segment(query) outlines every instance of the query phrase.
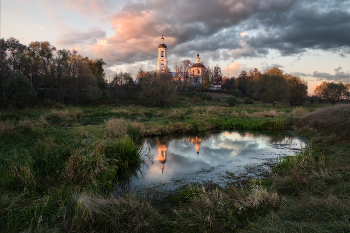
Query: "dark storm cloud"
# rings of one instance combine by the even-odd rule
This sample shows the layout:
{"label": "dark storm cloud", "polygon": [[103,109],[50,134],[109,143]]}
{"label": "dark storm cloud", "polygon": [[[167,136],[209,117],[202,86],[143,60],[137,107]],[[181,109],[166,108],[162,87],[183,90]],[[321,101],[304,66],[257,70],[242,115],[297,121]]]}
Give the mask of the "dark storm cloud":
{"label": "dark storm cloud", "polygon": [[292,72],[291,75],[299,77],[307,77],[312,75],[310,75],[305,73],[299,72]]}
{"label": "dark storm cloud", "polygon": [[120,64],[154,59],[157,53],[156,49],[159,44],[161,35],[165,35],[166,43],[174,58],[191,57],[198,52],[209,55],[211,59],[216,60],[225,58],[258,57],[266,56],[270,50],[277,50],[282,56],[299,55],[306,51],[315,49],[338,52],[340,56],[347,56],[350,52],[350,6],[349,1],[323,0],[306,1],[300,0],[222,0],[215,1],[209,0],[194,0],[190,1],[180,0],[146,0],[138,2],[131,2],[125,5],[121,11],[113,16],[111,25],[116,34],[107,39],[109,47],[103,48],[97,47],[96,51],[106,56],[109,63]]}
{"label": "dark storm cloud", "polygon": [[350,73],[348,72],[346,73],[342,71],[341,72],[342,68],[343,67],[339,67],[334,70],[335,72],[335,74],[334,75],[327,73],[314,71],[312,77],[314,77],[318,80],[338,81],[349,83],[350,81]]}

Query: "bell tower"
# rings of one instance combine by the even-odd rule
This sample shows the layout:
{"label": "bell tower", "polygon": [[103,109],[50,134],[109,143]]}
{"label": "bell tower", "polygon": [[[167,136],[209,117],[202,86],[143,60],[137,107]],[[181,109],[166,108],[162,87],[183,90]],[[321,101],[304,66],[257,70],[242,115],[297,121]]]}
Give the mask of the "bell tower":
{"label": "bell tower", "polygon": [[167,70],[168,65],[167,56],[167,47],[164,43],[164,38],[162,34],[161,43],[158,48],[158,55],[157,68],[157,72],[165,72],[163,71]]}

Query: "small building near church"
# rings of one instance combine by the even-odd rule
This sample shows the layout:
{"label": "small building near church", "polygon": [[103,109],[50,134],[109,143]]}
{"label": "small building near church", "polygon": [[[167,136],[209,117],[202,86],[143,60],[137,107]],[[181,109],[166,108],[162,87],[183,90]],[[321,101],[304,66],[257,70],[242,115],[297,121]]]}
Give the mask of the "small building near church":
{"label": "small building near church", "polygon": [[192,83],[195,84],[202,84],[203,80],[203,77],[205,73],[206,69],[204,65],[200,62],[200,59],[199,54],[197,54],[196,63],[193,64],[192,67],[188,68],[188,76],[189,76]]}

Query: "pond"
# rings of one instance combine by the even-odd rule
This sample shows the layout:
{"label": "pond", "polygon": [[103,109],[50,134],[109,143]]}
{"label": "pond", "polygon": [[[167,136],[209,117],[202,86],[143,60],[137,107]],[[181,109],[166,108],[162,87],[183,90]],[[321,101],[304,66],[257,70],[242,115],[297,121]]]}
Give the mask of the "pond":
{"label": "pond", "polygon": [[163,193],[172,190],[188,184],[213,185],[220,187],[232,185],[241,185],[251,178],[262,178],[268,176],[271,172],[272,165],[276,163],[276,159],[278,155],[284,156],[293,155],[301,151],[307,144],[304,139],[290,134],[284,131],[210,131],[193,135],[173,135],[162,137],[158,137],[146,138],[143,143],[143,152],[148,154],[149,156],[141,166],[136,169],[131,169],[127,171],[123,171],[119,177],[119,188],[118,192],[123,193],[127,192],[131,193],[142,194],[159,192]]}

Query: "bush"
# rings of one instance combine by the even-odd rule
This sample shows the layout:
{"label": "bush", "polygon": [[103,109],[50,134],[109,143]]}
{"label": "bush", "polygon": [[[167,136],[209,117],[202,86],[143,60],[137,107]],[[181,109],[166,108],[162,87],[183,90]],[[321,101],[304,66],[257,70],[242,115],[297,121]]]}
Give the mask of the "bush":
{"label": "bush", "polygon": [[249,104],[254,104],[254,100],[248,97],[245,97],[244,99],[244,103]]}
{"label": "bush", "polygon": [[253,104],[254,102],[254,100],[249,98],[250,97],[245,97],[244,100],[245,103],[248,104]]}
{"label": "bush", "polygon": [[227,99],[226,103],[230,105],[231,106],[235,106],[238,102],[238,101],[236,97],[231,97]]}
{"label": "bush", "polygon": [[21,72],[17,71],[16,71],[11,74],[10,78],[4,81],[4,85],[3,88],[5,96],[6,99],[14,104],[19,108],[25,107],[27,105],[32,105],[37,95],[37,94],[34,88],[30,82]]}

